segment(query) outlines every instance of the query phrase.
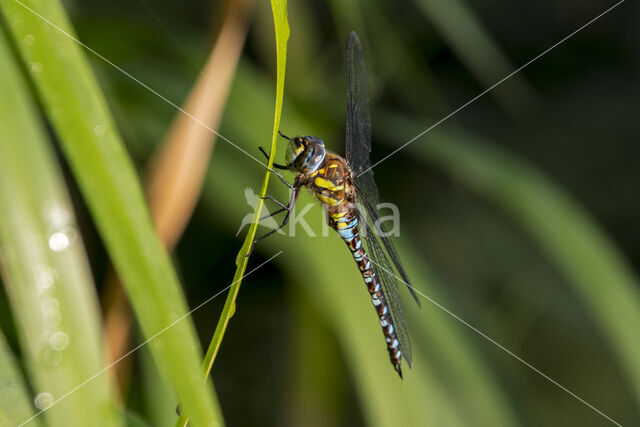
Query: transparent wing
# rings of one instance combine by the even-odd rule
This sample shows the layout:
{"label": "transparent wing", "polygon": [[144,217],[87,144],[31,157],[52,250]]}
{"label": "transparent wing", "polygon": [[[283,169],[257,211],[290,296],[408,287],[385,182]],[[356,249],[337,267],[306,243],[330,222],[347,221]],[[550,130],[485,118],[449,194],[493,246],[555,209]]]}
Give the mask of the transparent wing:
{"label": "transparent wing", "polygon": [[398,337],[401,350],[410,367],[411,367],[412,352],[410,340],[406,325],[397,284],[397,280],[394,274],[390,263],[375,234],[367,223],[363,220],[362,225],[365,230],[363,237],[366,246],[367,252],[372,264],[373,269],[378,278],[389,309],[396,333]]}
{"label": "transparent wing", "polygon": [[409,280],[407,275],[400,261],[398,254],[392,241],[383,223],[379,221],[378,213],[356,183],[356,189],[358,204],[364,208],[367,214],[367,219],[372,225],[377,236],[382,242],[388,254],[409,291],[419,307],[421,304],[419,299]]}
{"label": "transparent wing", "polygon": [[[360,205],[364,206],[369,218],[374,225],[379,222],[377,214],[372,205],[377,207],[379,198],[370,162],[371,142],[371,127],[365,59],[360,41],[356,33],[352,31],[348,34],[346,52],[347,90],[345,157],[351,168],[356,186]],[[408,284],[407,276],[399,261],[397,253],[390,239],[384,235],[380,236],[372,230],[364,217],[360,213],[360,222],[364,232],[362,236],[366,246],[374,271],[378,277],[400,342],[401,349],[407,362],[411,365],[411,346],[398,290],[397,280],[393,272],[393,268],[378,239],[380,238],[402,278]],[[419,303],[413,290],[409,288],[414,298]]]}
{"label": "transparent wing", "polygon": [[360,41],[356,33],[352,31],[348,35],[346,51],[347,91],[346,122],[345,151],[345,157],[349,164],[353,173],[355,181],[373,204],[378,205],[378,192],[370,166],[371,138],[371,123],[368,94],[366,65],[364,55]]}
{"label": "transparent wing", "polygon": [[371,135],[371,124],[368,97],[366,68],[364,55],[360,41],[356,33],[352,31],[348,34],[346,53],[347,83],[347,105],[345,153],[346,159],[350,165],[361,205],[365,207],[367,213],[373,224],[377,224],[382,232],[379,236],[395,266],[416,301],[420,305],[417,295],[409,285],[409,279],[400,261],[395,247],[384,229],[383,224],[379,223],[377,212],[373,207],[378,205],[379,197],[372,170],[370,169]]}

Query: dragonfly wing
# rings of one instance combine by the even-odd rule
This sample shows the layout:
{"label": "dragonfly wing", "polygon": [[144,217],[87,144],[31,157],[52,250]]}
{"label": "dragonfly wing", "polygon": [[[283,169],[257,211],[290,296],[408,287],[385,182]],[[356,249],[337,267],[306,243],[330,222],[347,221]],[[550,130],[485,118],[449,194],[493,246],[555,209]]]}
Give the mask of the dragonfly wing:
{"label": "dragonfly wing", "polygon": [[345,156],[350,166],[356,181],[363,189],[369,199],[377,205],[378,194],[374,179],[370,161],[371,143],[371,119],[369,105],[366,64],[364,55],[360,41],[356,33],[352,31],[348,34],[346,53],[347,87],[346,124],[345,149]]}
{"label": "dragonfly wing", "polygon": [[382,242],[388,254],[409,291],[419,307],[421,304],[416,292],[409,281],[408,276],[401,263],[396,249],[384,225],[380,220],[375,209],[358,185],[356,183],[355,187],[359,204],[364,207],[367,214],[367,218],[372,225],[377,236]]}
{"label": "dragonfly wing", "polygon": [[384,295],[388,305],[389,310],[399,342],[401,350],[410,367],[412,358],[411,345],[400,297],[398,290],[397,279],[393,272],[392,267],[386,255],[375,234],[366,222],[362,222],[365,232],[363,238],[372,267],[379,280]]}
{"label": "dragonfly wing", "polygon": [[418,298],[411,286],[407,275],[400,261],[396,250],[391,240],[384,229],[384,225],[379,221],[377,213],[373,207],[378,205],[379,196],[370,162],[371,142],[371,124],[367,85],[367,75],[364,55],[360,41],[356,33],[352,31],[348,34],[346,53],[347,83],[347,106],[345,151],[347,160],[353,173],[353,178],[361,204],[365,206],[368,216],[374,225],[374,230],[381,230],[379,236],[389,255],[416,302],[420,305]]}
{"label": "dragonfly wing", "polygon": [[[354,183],[357,189],[358,198],[375,227],[378,217],[371,204],[377,207],[379,197],[370,163],[371,141],[371,126],[365,58],[360,41],[356,33],[352,31],[348,34],[346,52],[347,90],[345,156],[353,174]],[[359,211],[361,227],[364,232],[362,236],[374,271],[379,279],[394,325],[403,354],[410,367],[411,364],[411,346],[398,289],[397,279],[392,266],[378,238],[379,234],[372,231],[366,220]],[[388,237],[382,235],[380,238],[405,282],[410,283],[401,265],[396,251]],[[412,296],[418,301],[411,288]]]}

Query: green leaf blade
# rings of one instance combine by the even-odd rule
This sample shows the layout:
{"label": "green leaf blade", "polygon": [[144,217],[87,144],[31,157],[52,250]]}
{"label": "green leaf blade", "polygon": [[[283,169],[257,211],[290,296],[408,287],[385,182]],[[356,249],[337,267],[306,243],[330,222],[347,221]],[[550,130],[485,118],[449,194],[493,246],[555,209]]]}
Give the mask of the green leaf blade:
{"label": "green leaf blade", "polygon": [[2,33],[0,37],[0,56],[3,69],[0,90],[5,98],[0,105],[0,204],[4,208],[0,223],[0,247],[4,260],[4,277],[14,316],[20,332],[21,344],[35,391],[35,404],[39,410],[53,404],[43,415],[52,426],[68,426],[83,420],[95,419],[94,425],[113,426],[121,425],[117,412],[117,405],[110,378],[106,375],[94,377],[106,364],[101,339],[99,309],[89,267],[68,196],[64,188],[64,180],[35,111],[26,82],[22,79],[18,65]]}
{"label": "green leaf blade", "polygon": [[[196,425],[221,425],[223,421],[210,384],[202,381],[199,369],[201,354],[191,319],[185,316],[187,305],[168,257],[155,233],[138,178],[118,134],[100,90],[79,46],[72,38],[71,26],[59,1],[33,0],[25,3],[30,10],[12,0],[2,0],[0,4],[20,52],[42,99],[47,114],[60,138],[63,150],[88,204],[102,238],[126,289],[146,338],[151,340],[152,352],[167,383],[173,386],[185,410],[191,414]],[[33,42],[24,45],[25,38]]]}
{"label": "green leaf blade", "polygon": [[[226,329],[231,318],[236,312],[236,300],[248,263],[250,253],[255,237],[264,202],[263,198],[266,194],[270,176],[269,170],[267,170],[264,176],[260,194],[260,198],[254,211],[254,215],[243,244],[236,258],[236,269],[227,298],[203,363],[203,370],[205,377],[209,375],[222,342]],[[287,46],[290,33],[287,15],[287,0],[272,0],[271,3],[274,22],[277,62],[277,77],[275,110],[270,155],[267,168],[272,169],[277,146],[277,140],[284,94]],[[185,413],[177,422],[176,426],[186,425],[188,419]]]}
{"label": "green leaf blade", "polygon": [[[24,379],[19,369],[16,361],[1,331],[0,332],[0,425],[18,425],[24,421],[33,417],[34,413]],[[30,425],[37,427],[41,425],[38,419],[34,419]]]}

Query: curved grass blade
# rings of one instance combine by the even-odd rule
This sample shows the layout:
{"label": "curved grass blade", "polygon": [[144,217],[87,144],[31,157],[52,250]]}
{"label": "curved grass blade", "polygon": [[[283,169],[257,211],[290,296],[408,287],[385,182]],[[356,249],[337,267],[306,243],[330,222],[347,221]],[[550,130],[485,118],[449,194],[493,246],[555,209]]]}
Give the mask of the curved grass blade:
{"label": "curved grass blade", "polygon": [[[6,426],[11,425],[17,425],[30,418],[34,415],[33,409],[23,376],[19,369],[16,361],[1,331],[0,332],[0,425]],[[39,420],[35,419],[30,425],[33,427],[37,427],[41,425]]]}
{"label": "curved grass blade", "polygon": [[31,74],[49,119],[60,138],[63,150],[92,214],[100,234],[127,291],[145,337],[149,338],[162,331],[151,343],[152,353],[167,383],[173,387],[183,406],[197,425],[222,424],[221,414],[209,383],[203,383],[199,368],[201,355],[193,324],[189,318],[173,323],[187,312],[187,306],[174,270],[154,230],[137,176],[111,118],[106,104],[60,2],[56,0],[31,0],[25,3],[14,0],[0,0],[0,6],[19,52]]}
{"label": "curved grass blade", "polygon": [[[289,358],[289,378],[286,396],[286,417],[292,425],[306,425],[310,419],[322,419],[325,425],[335,426],[340,424],[341,414],[349,411],[347,377],[343,375],[339,351],[326,351],[337,347],[336,339],[304,289],[298,286],[291,286],[288,292],[287,305],[291,307],[293,321],[290,333],[292,343]],[[323,364],[317,363],[318,354],[323,354]]]}
{"label": "curved grass blade", "polygon": [[566,277],[576,294],[588,308],[595,321],[601,330],[603,338],[609,340],[612,349],[630,376],[630,384],[640,384],[640,343],[637,339],[636,330],[629,325],[640,325],[640,285],[626,261],[614,245],[584,210],[543,175],[519,159],[487,144],[467,144],[456,138],[443,138],[440,143],[418,145],[429,160],[444,168],[467,184],[471,188],[494,202],[514,218],[558,266]]}
{"label": "curved grass blade", "polygon": [[[430,20],[436,29],[455,53],[482,85],[488,87],[504,76],[513,72],[514,68],[504,53],[478,20],[471,9],[463,1],[457,0],[439,1],[433,0],[414,0],[417,6]],[[539,102],[538,96],[525,78],[521,75],[516,75],[508,83],[508,87],[497,88],[491,93],[506,111],[517,117],[522,118],[533,107],[538,106]]]}
{"label": "curved grass blade", "polygon": [[[101,369],[105,363],[100,334],[99,308],[90,271],[65,187],[63,177],[37,115],[28,86],[21,76],[17,58],[10,52],[4,33],[0,33],[0,61],[2,72],[0,88],[4,100],[0,104],[0,204],[2,211],[0,218],[0,247],[4,262],[4,278],[30,376],[35,390],[35,402],[38,409],[44,409]],[[95,425],[116,426],[121,424],[117,415],[117,406],[110,378],[106,375],[95,379],[83,389],[72,394],[45,412],[44,416],[51,426],[69,426],[91,419]],[[21,419],[19,423],[27,421],[29,417]]]}
{"label": "curved grass blade", "polygon": [[[277,132],[279,128],[283,99],[284,81],[286,61],[286,46],[289,35],[289,29],[286,17],[286,0],[271,0],[276,32],[277,54],[277,85],[274,126],[272,135],[271,154],[268,164],[269,169],[273,167],[274,156],[276,149]],[[229,319],[233,316],[235,309],[235,300],[241,284],[241,280],[245,273],[248,262],[248,254],[256,235],[258,219],[260,217],[264,201],[260,199],[243,245],[236,260],[237,268],[229,294],[228,306],[226,302],[220,322],[212,341],[214,345],[213,354],[208,351],[207,356],[212,355],[211,362],[207,366],[206,372],[209,373],[218,350]],[[268,170],[264,177],[260,194],[262,198],[266,193],[270,175]]]}
{"label": "curved grass blade", "polygon": [[[629,376],[630,387],[640,383],[640,342],[636,337],[636,330],[629,325],[640,325],[640,284],[624,257],[587,212],[545,176],[522,160],[496,147],[480,141],[467,142],[471,136],[458,136],[433,130],[427,143],[416,142],[408,147],[415,155],[443,169],[460,180],[473,190],[495,203],[512,217],[546,253],[568,280],[575,293],[582,301],[600,329],[603,338],[609,341],[612,351],[617,357]],[[401,120],[397,116],[387,115],[385,122],[389,129],[420,129],[418,125]],[[396,140],[398,134],[386,135]],[[388,132],[381,126],[380,133]]]}
{"label": "curved grass blade", "polygon": [[[218,136],[210,130],[219,128],[219,123],[224,112],[229,92],[244,45],[249,26],[248,18],[253,8],[253,0],[233,0],[220,19],[222,26],[199,77],[194,83],[182,107],[190,116],[177,112],[159,147],[155,148],[148,163],[148,174],[145,187],[150,209],[159,237],[169,252],[174,250],[192,216],[201,193],[205,176]],[[105,339],[109,346],[111,360],[117,360],[129,350],[132,332],[130,327],[122,328],[123,324],[130,325],[133,314],[129,308],[124,291],[114,275],[108,274],[103,295],[115,295],[105,310]],[[146,400],[150,406],[157,409],[160,419],[174,419],[175,409],[165,404],[168,399],[177,400],[168,392],[167,387],[147,387]],[[142,363],[143,377],[149,380],[159,374],[155,366]],[[132,364],[124,361],[114,367],[118,372],[118,379],[129,374]],[[171,417],[165,416],[168,410]],[[159,398],[163,392],[167,395]],[[145,375],[147,367],[150,371]]]}
{"label": "curved grass blade", "polygon": [[[248,263],[249,255],[256,234],[258,221],[260,217],[264,203],[263,198],[266,194],[271,173],[267,170],[264,177],[257,206],[245,240],[237,256],[236,261],[237,268],[225,304],[203,363],[203,370],[205,377],[209,376],[217,354],[219,350],[228,324],[235,311],[235,303]],[[272,170],[276,148],[276,144],[280,122],[284,90],[287,44],[289,36],[289,27],[287,17],[287,0],[271,0],[272,11],[274,20],[277,60],[277,79],[274,123],[268,168]],[[186,415],[182,415],[176,424],[177,426],[186,425],[187,421]]]}

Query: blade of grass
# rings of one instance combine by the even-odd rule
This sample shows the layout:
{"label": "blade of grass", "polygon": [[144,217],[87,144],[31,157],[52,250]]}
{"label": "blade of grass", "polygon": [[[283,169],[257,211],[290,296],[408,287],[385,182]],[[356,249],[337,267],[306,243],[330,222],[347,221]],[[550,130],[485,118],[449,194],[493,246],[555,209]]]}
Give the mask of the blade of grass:
{"label": "blade of grass", "polygon": [[[449,0],[445,1],[431,0],[414,0],[418,8],[429,18],[436,29],[479,82],[488,87],[494,84],[499,79],[513,72],[514,68],[497,44],[477,20],[472,11],[461,0]],[[536,107],[539,103],[538,97],[525,78],[520,75],[514,75],[506,85],[495,89],[491,93],[506,111],[518,117],[523,117],[531,107]]]}
{"label": "blade of grass", "polygon": [[[225,304],[222,315],[207,355],[210,360],[206,360],[206,373],[208,376],[221,342],[229,320],[235,312],[235,302],[241,283],[241,279],[245,273],[249,258],[248,254],[256,234],[258,220],[260,216],[264,202],[261,198],[266,195],[270,174],[267,170],[264,177],[260,193],[260,199],[256,208],[253,219],[242,247],[238,254],[236,262],[237,269],[233,279],[234,284],[229,291],[229,296]],[[272,0],[272,6],[276,33],[277,55],[277,82],[274,125],[272,136],[271,153],[267,166],[272,169],[276,150],[277,132],[279,128],[283,99],[284,81],[286,61],[286,47],[289,34],[289,29],[286,14],[286,0]]]}
{"label": "blade of grass", "polygon": [[[90,271],[62,175],[31,98],[32,94],[21,74],[17,59],[10,50],[4,32],[0,32],[0,93],[4,94],[0,107],[0,204],[3,213],[0,219],[0,246],[5,264],[4,279],[28,368],[35,390],[37,407],[43,409],[101,369],[105,362],[100,334],[99,310]],[[45,413],[51,426],[67,426],[91,419],[95,425],[112,426],[120,425],[115,397],[109,376],[102,376]],[[30,420],[24,417],[20,423]]]}
{"label": "blade of grass", "polygon": [[[430,132],[430,140],[410,145],[410,152],[444,170],[484,197],[492,201],[514,219],[558,266],[599,327],[603,338],[609,341],[612,351],[618,358],[629,376],[630,389],[634,391],[640,380],[640,345],[634,325],[640,325],[640,284],[626,261],[617,248],[584,209],[542,174],[522,160],[496,147],[481,141],[466,142],[472,137],[440,132],[436,130]],[[395,116],[387,115],[385,122],[387,129],[420,129],[416,123],[410,123]],[[397,140],[397,134],[392,135],[381,126],[378,130],[391,140]]]}
{"label": "blade of grass", "polygon": [[[443,116],[451,111],[451,107],[441,87],[440,87],[427,57],[411,43],[402,30],[393,25],[388,18],[388,9],[389,3],[384,0],[369,1],[366,10],[366,21],[371,23],[367,26],[375,31],[367,31],[366,36],[370,41],[367,46],[372,50],[367,54],[368,62],[372,64],[372,72],[385,82],[385,86],[393,86],[393,90],[403,94],[404,98],[418,111],[425,115]],[[406,87],[407,82],[411,82],[411,90],[407,92]],[[428,102],[425,102],[424,94],[429,94]]]}
{"label": "blade of grass", "polygon": [[150,206],[158,232],[167,247],[173,249],[182,234],[198,200],[216,137],[203,123],[212,129],[218,129],[247,33],[247,15],[251,12],[252,0],[234,0],[229,3],[218,38],[203,70],[189,95],[183,108],[200,121],[198,122],[183,114],[177,114],[161,147],[155,152],[150,163],[150,175],[147,187]]}
{"label": "blade of grass", "polygon": [[[273,164],[276,151],[278,132],[280,122],[283,99],[286,63],[286,53],[289,34],[289,26],[287,16],[287,0],[271,0],[275,34],[277,62],[277,79],[274,121],[268,168],[264,177],[259,199],[254,213],[253,219],[243,244],[237,256],[236,261],[237,268],[227,298],[203,363],[203,370],[205,377],[209,376],[228,324],[235,311],[235,303],[248,263],[249,255],[256,234],[258,221],[260,217],[264,203],[263,198],[266,194],[270,176],[269,170],[273,168]],[[177,426],[186,425],[188,421],[187,415],[183,414],[177,422]]]}
{"label": "blade of grass", "polygon": [[166,385],[148,348],[142,348],[139,357],[141,361],[142,380],[144,391],[144,405],[146,418],[152,426],[170,426],[176,415],[176,406],[177,398]]}
{"label": "blade of grass", "polygon": [[[350,410],[347,403],[348,393],[348,378],[344,373],[344,367],[339,357],[340,354],[337,341],[330,328],[318,311],[308,293],[300,286],[290,286],[288,292],[287,305],[291,307],[292,317],[296,319],[291,326],[291,349],[286,362],[289,367],[289,389],[287,393],[287,419],[291,425],[305,425],[309,419],[322,419],[325,425],[337,426]],[[317,354],[323,354],[323,363],[318,363]]]}
{"label": "blade of grass", "polygon": [[[200,195],[206,172],[217,137],[210,129],[218,129],[248,30],[248,17],[253,5],[252,0],[232,0],[226,9],[219,35],[204,67],[185,102],[183,109],[189,112],[190,116],[178,112],[160,146],[154,153],[149,163],[149,175],[145,186],[152,216],[159,236],[168,251],[173,251],[190,219]],[[121,286],[114,274],[108,274],[106,282],[106,295],[110,296],[105,316],[105,335],[110,353],[110,360],[117,360],[130,349],[130,328],[132,314]],[[115,367],[122,384],[132,365],[124,361]]]}
{"label": "blade of grass", "polygon": [[127,291],[144,334],[148,338],[164,330],[151,344],[152,353],[167,383],[174,388],[184,407],[197,425],[223,424],[221,414],[210,383],[202,380],[200,368],[201,352],[191,319],[187,318],[165,329],[188,310],[174,270],[165,251],[154,230],[138,179],[111,118],[101,92],[76,39],[64,10],[58,0],[32,0],[26,3],[19,3],[15,0],[0,0],[0,6],[13,36],[15,44],[31,74],[48,116],[61,140],[62,148],[87,202],[101,236]]}
{"label": "blade of grass", "polygon": [[[435,366],[439,374],[445,378],[444,383],[449,388],[456,401],[456,408],[460,411],[466,410],[467,421],[463,424],[496,425],[519,425],[518,417],[508,394],[490,371],[489,363],[483,362],[482,357],[473,339],[464,339],[466,332],[461,325],[448,314],[438,308],[432,306],[419,312],[410,309],[407,316],[412,328],[413,335],[416,339],[416,351],[429,356],[424,362]],[[416,272],[411,276],[420,278],[422,292],[433,300],[445,307],[456,307],[455,302],[445,296],[446,285],[438,280],[423,259],[418,256],[417,251],[405,247],[403,261],[408,271]],[[423,306],[428,303],[425,298]]]}
{"label": "blade of grass", "polygon": [[[24,379],[13,354],[5,339],[4,335],[0,330],[0,425],[7,426],[15,426],[30,418],[34,415],[28,391]],[[37,427],[41,425],[39,420],[35,420],[29,425]]]}

